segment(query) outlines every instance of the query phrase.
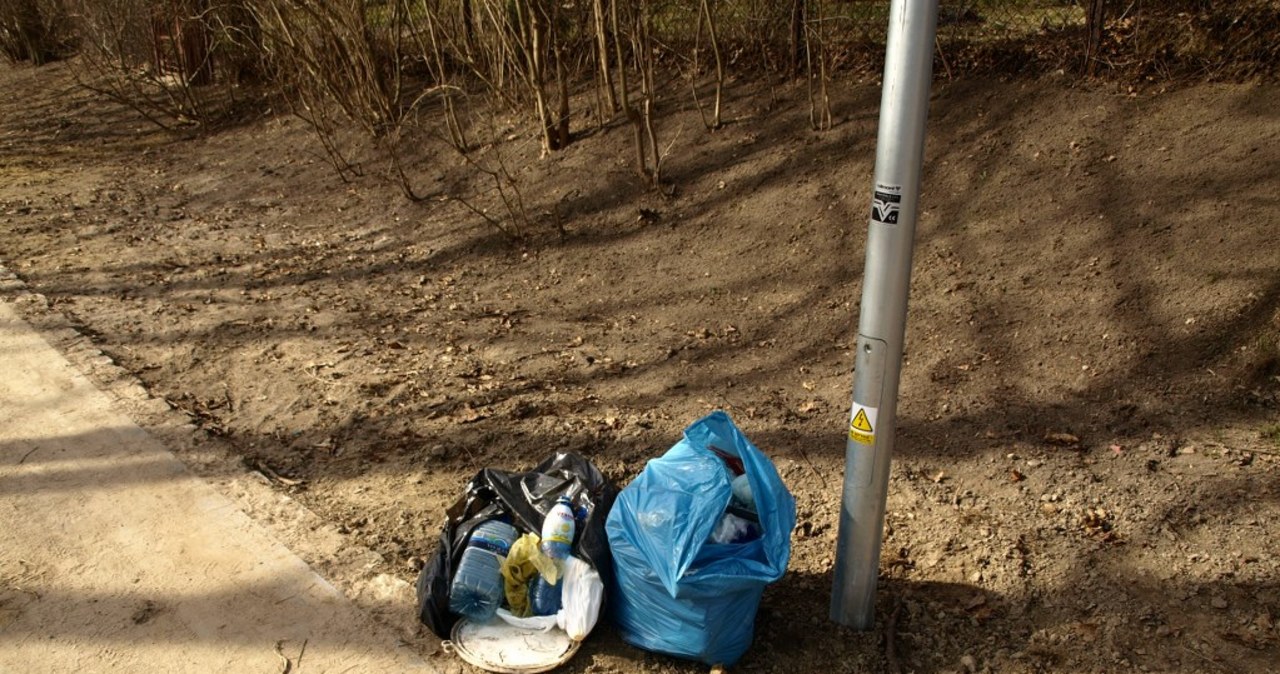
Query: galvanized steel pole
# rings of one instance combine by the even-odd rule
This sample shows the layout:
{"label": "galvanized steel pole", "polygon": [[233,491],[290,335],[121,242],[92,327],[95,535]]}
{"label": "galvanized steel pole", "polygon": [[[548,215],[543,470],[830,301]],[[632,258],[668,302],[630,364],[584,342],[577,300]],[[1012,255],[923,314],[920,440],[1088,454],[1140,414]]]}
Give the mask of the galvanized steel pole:
{"label": "galvanized steel pole", "polygon": [[938,6],[938,0],[891,0],[871,212],[857,342],[851,419],[846,447],[846,463],[830,616],[833,621],[861,630],[872,629],[875,619],[875,598],[891,459],[894,446],[896,411],[923,154]]}

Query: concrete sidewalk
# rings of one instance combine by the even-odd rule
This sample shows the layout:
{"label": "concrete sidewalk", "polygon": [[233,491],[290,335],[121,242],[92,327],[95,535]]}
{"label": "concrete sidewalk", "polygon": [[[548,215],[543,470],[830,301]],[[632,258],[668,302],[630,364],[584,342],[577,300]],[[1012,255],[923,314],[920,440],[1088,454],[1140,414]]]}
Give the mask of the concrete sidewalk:
{"label": "concrete sidewalk", "polygon": [[433,671],[343,597],[341,593],[209,485],[194,476],[159,442],[116,410],[109,400],[0,300],[0,672],[345,672]]}

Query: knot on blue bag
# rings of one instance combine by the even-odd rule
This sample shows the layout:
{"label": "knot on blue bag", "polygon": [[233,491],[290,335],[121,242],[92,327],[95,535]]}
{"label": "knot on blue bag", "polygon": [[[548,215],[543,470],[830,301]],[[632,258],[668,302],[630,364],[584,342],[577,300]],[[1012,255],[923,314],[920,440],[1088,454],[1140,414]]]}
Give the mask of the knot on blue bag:
{"label": "knot on blue bag", "polygon": [[[795,503],[772,462],[742,433],[724,411],[713,412],[685,429],[684,438],[659,458],[650,461],[640,475],[620,493],[606,524],[616,575],[616,591],[612,593],[614,618],[624,639],[637,647],[714,664],[734,664],[751,644],[755,616],[764,586],[783,577],[790,557],[790,535],[795,523]],[[743,474],[749,482],[760,534],[740,542],[716,543],[711,536],[733,501],[733,477]]]}

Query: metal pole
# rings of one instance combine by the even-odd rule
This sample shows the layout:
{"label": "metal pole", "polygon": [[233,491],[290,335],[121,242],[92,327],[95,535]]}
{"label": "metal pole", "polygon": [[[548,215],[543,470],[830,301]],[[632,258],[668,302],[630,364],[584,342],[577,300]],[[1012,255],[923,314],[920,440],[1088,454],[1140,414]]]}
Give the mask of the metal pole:
{"label": "metal pole", "polygon": [[851,419],[846,447],[846,462],[830,617],[834,621],[863,631],[874,627],[874,605],[891,459],[895,437],[895,420],[922,163],[938,5],[936,0],[891,0],[871,212],[857,342]]}

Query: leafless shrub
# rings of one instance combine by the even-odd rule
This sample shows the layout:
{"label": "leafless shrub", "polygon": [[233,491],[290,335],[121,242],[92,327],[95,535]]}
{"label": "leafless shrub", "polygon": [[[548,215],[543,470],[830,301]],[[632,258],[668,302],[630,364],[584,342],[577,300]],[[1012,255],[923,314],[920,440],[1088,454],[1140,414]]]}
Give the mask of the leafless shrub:
{"label": "leafless shrub", "polygon": [[[200,99],[193,89],[196,83],[179,69],[167,70],[163,64],[183,62],[178,53],[183,47],[181,39],[161,40],[160,32],[171,35],[184,24],[176,15],[167,18],[165,8],[143,0],[68,0],[78,20],[77,26],[81,39],[81,52],[77,64],[77,76],[83,85],[131,107],[149,120],[165,128],[171,128],[175,123],[198,122],[204,117]],[[186,58],[185,64],[200,67]]]}
{"label": "leafless shrub", "polygon": [[697,94],[697,82],[693,83],[694,102],[708,130],[718,130],[722,125],[721,112],[725,74],[724,61],[718,36],[718,28],[715,8],[718,3],[713,0],[700,0],[699,11],[695,26],[693,53],[693,73],[695,81],[699,70],[698,61],[702,28],[704,21],[707,28],[709,45],[714,61],[714,99],[711,118],[708,122]]}
{"label": "leafless shrub", "polygon": [[0,53],[11,62],[28,61],[35,65],[41,65],[65,55],[70,49],[72,42],[69,17],[61,0],[6,0],[0,7]]}
{"label": "leafless shrub", "polygon": [[1280,67],[1280,4],[1271,0],[1239,0],[1213,3],[1200,0],[1171,0],[1167,2],[1144,2],[1123,6],[1115,2],[1106,2],[1103,33],[1095,60],[1114,76],[1162,80],[1186,77],[1209,79],[1237,79],[1277,72]]}
{"label": "leafless shrub", "polygon": [[831,29],[825,16],[822,0],[807,0],[809,5],[801,16],[813,17],[804,21],[803,49],[806,66],[806,79],[810,108],[810,124],[812,129],[822,131],[832,129],[832,118],[828,88],[832,69],[832,54],[828,46]]}
{"label": "leafless shrub", "polygon": [[[721,128],[726,82],[731,71],[806,78],[812,128],[822,130],[832,126],[829,86],[835,73],[844,67],[879,68],[888,3],[835,0],[326,0],[7,0],[0,7],[0,48],[7,58],[41,61],[71,42],[79,43],[81,80],[164,126],[203,123],[216,117],[247,83],[263,83],[313,130],[323,153],[345,181],[371,172],[391,178],[408,199],[458,198],[508,236],[520,236],[532,226],[524,196],[494,120],[501,111],[518,112],[534,124],[543,156],[565,149],[573,139],[572,92],[593,92],[596,123],[602,127],[621,118],[632,134],[635,172],[655,188],[663,183],[664,159],[677,142],[659,146],[660,108],[671,95],[661,77],[665,69],[686,73],[707,130]],[[1208,77],[1275,70],[1280,16],[1274,0],[1139,2],[1113,3],[1109,0],[942,0],[938,46],[947,75],[987,61],[1074,63],[1105,72],[1167,78],[1194,69]],[[422,188],[425,158],[443,147],[457,154],[492,191],[461,196]],[[707,114],[697,95],[709,77],[715,93]],[[504,217],[481,205],[486,198],[502,205]]]}
{"label": "leafless shrub", "polygon": [[238,86],[257,81],[260,75],[260,37],[244,0],[60,0],[74,18],[80,50],[75,65],[80,83],[127,105],[151,121],[165,128],[206,123],[227,112],[236,99]]}

